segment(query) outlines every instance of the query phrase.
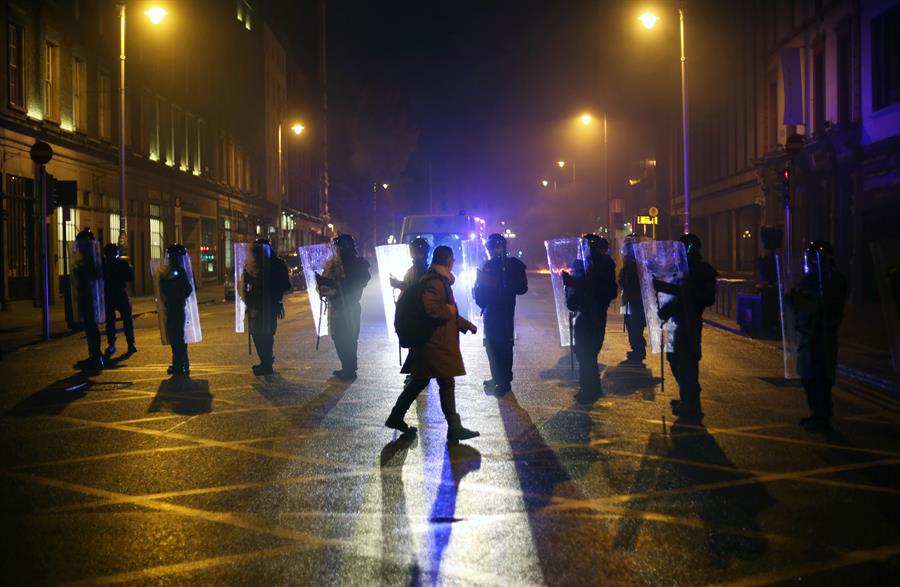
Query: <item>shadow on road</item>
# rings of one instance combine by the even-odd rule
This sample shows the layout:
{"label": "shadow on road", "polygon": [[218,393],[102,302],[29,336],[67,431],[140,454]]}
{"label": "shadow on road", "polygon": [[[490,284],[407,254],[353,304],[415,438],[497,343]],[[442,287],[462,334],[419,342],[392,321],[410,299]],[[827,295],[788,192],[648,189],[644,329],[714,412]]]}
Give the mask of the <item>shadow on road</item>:
{"label": "shadow on road", "polygon": [[560,357],[555,366],[540,372],[540,378],[543,380],[556,380],[560,381],[560,387],[567,388],[578,388],[577,359],[575,363],[575,369],[573,370],[569,351],[568,350]]}
{"label": "shadow on road", "polygon": [[284,406],[284,413],[290,417],[294,426],[298,428],[318,428],[328,414],[344,396],[353,382],[332,378],[326,381],[321,391],[317,395],[315,389],[305,385],[285,380],[278,373],[264,377],[264,381],[253,384],[254,389],[270,403],[277,406]]}
{"label": "shadow on road", "polygon": [[[410,532],[406,509],[405,492],[402,477],[402,469],[409,450],[418,446],[418,434],[402,434],[387,444],[381,451],[379,460],[380,464],[381,494],[382,504],[381,514],[382,579],[391,583],[411,585],[419,585],[420,575],[420,568]],[[400,570],[391,562],[405,556],[410,556],[411,560]],[[403,577],[395,577],[394,573],[399,572],[403,573]]]}
{"label": "shadow on road", "polygon": [[429,519],[430,524],[428,542],[429,569],[433,585],[440,583],[440,568],[443,556],[450,541],[453,523],[460,521],[455,514],[459,485],[466,474],[481,469],[481,453],[473,447],[461,444],[447,444],[444,453],[440,484],[432,508]]}
{"label": "shadow on road", "polygon": [[643,400],[648,401],[654,401],[656,388],[661,378],[653,376],[651,370],[645,365],[624,361],[604,371],[602,379],[604,392],[608,394],[625,396],[640,393]]}
{"label": "shadow on road", "polygon": [[88,391],[113,391],[127,388],[132,386],[133,382],[117,382],[113,381],[95,382],[87,374],[79,372],[57,381],[38,391],[21,401],[3,415],[8,416],[23,416],[36,415],[51,416],[60,414],[72,403],[85,397]]}
{"label": "shadow on road", "polygon": [[[711,566],[719,569],[728,568],[733,560],[756,560],[762,558],[768,550],[768,541],[764,536],[756,519],[761,512],[775,504],[764,484],[750,483],[721,488],[680,493],[669,497],[643,498],[640,504],[629,502],[624,506],[645,510],[674,512],[677,517],[689,519],[698,518],[703,522],[706,553]],[[675,420],[670,435],[651,433],[644,454],[661,455],[670,460],[643,458],[629,493],[635,494],[658,490],[726,482],[745,478],[750,474],[740,473],[705,427]],[[614,544],[618,549],[635,551],[644,522],[643,518],[625,516],[620,522]]]}
{"label": "shadow on road", "polygon": [[196,415],[210,412],[212,408],[212,395],[209,389],[209,384],[207,380],[196,380],[178,377],[172,377],[161,382],[156,395],[148,409],[149,413],[162,412],[169,412],[181,415]]}

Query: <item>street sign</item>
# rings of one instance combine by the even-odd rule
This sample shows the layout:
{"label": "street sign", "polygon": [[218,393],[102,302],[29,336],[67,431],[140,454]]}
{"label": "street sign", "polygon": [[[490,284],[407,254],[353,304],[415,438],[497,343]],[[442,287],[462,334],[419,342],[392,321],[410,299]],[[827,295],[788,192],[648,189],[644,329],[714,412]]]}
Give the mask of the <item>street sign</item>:
{"label": "street sign", "polygon": [[655,218],[657,217],[659,212],[657,208],[655,207],[650,207],[648,211],[648,213],[651,218]]}
{"label": "street sign", "polygon": [[45,142],[41,141],[37,141],[31,148],[30,153],[31,158],[36,164],[45,165],[51,160],[53,153],[51,146]]}
{"label": "street sign", "polygon": [[658,218],[647,215],[641,215],[637,217],[637,225],[658,225]]}

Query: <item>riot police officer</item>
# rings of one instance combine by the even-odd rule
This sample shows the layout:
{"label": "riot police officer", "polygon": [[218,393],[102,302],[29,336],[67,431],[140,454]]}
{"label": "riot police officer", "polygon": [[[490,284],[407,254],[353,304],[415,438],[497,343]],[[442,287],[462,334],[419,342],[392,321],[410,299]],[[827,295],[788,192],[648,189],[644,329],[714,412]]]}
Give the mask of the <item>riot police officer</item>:
{"label": "riot police officer", "polygon": [[77,310],[82,321],[88,346],[89,356],[86,364],[93,369],[103,369],[104,361],[101,352],[101,343],[99,324],[103,319],[105,306],[102,267],[99,252],[99,244],[90,230],[84,229],[76,235],[74,244],[75,256],[72,268],[72,284]]}
{"label": "riot police officer", "polygon": [[566,299],[569,310],[576,313],[574,324],[574,339],[575,353],[578,361],[580,390],[576,397],[583,401],[590,401],[602,395],[602,386],[599,374],[598,357],[604,343],[608,306],[617,295],[615,264],[609,256],[609,244],[606,239],[595,234],[585,234],[582,238],[583,259],[573,260],[571,273],[562,272],[566,290]]}
{"label": "riot police officer", "polygon": [[675,296],[659,309],[658,314],[662,321],[672,320],[676,328],[674,333],[673,352],[668,352],[666,357],[679,388],[680,399],[671,401],[673,415],[690,420],[701,420],[703,416],[700,403],[699,364],[701,358],[703,321],[702,316],[706,307],[712,306],[715,302],[717,271],[701,257],[701,241],[697,235],[690,233],[681,236],[679,240],[684,244],[688,263],[688,272],[678,285],[654,279],[653,284],[656,291]]}
{"label": "riot police officer", "polygon": [[108,344],[105,354],[111,357],[116,351],[116,339],[115,314],[118,310],[122,320],[124,333],[128,347],[126,351],[128,355],[136,353],[132,308],[127,290],[128,284],[134,282],[134,271],[127,259],[121,257],[119,247],[114,243],[108,243],[104,248],[104,274],[106,317],[106,335]]}
{"label": "riot police officer", "polygon": [[526,265],[516,258],[507,256],[507,240],[501,235],[496,233],[490,235],[487,240],[487,246],[490,257],[478,271],[473,292],[474,300],[482,310],[484,318],[484,344],[490,367],[491,379],[484,382],[485,390],[500,395],[510,392],[513,373],[514,319],[516,296],[526,294],[527,288]]}
{"label": "riot police officer", "polygon": [[618,276],[619,286],[622,291],[622,301],[624,312],[624,322],[631,350],[627,354],[627,360],[642,364],[646,356],[646,341],[644,337],[644,330],[646,326],[646,321],[637,264],[635,257],[634,248],[638,241],[638,236],[631,234],[625,238],[623,250],[624,262]]}
{"label": "riot police officer", "polygon": [[188,299],[194,291],[191,280],[187,273],[185,258],[187,251],[183,245],[177,243],[169,246],[166,250],[168,262],[166,269],[160,271],[159,291],[165,310],[165,322],[166,336],[171,348],[172,362],[167,372],[174,376],[189,376],[189,362],[187,344],[185,337],[186,307]]}
{"label": "riot police officer", "polygon": [[430,245],[427,240],[421,237],[417,237],[409,243],[409,250],[410,256],[413,262],[411,266],[405,274],[402,280],[397,279],[393,276],[390,277],[390,284],[393,288],[404,291],[417,282],[428,269],[428,255],[430,251]]}
{"label": "riot police officer", "polygon": [[328,312],[329,328],[341,365],[340,369],[333,372],[338,379],[349,381],[357,378],[357,354],[361,315],[360,300],[364,289],[370,280],[369,263],[358,255],[355,240],[350,234],[340,234],[333,241],[336,254],[326,262],[321,276],[317,276],[319,293],[328,301]]}
{"label": "riot police officer", "polygon": [[258,375],[272,374],[274,361],[274,339],[277,328],[277,320],[284,317],[283,294],[291,289],[289,275],[286,265],[282,259],[273,253],[269,239],[260,238],[255,241],[251,249],[251,261],[244,269],[242,280],[242,298],[246,304],[250,332],[261,363],[252,367],[254,373]]}
{"label": "riot police officer", "polygon": [[811,415],[800,421],[801,426],[810,431],[823,431],[829,429],[832,412],[831,390],[835,382],[838,350],[838,334],[848,293],[848,280],[835,268],[833,247],[827,241],[815,241],[808,245],[804,253],[804,274],[798,285],[789,292],[788,301],[795,311],[795,326],[798,336],[797,368],[805,391]]}

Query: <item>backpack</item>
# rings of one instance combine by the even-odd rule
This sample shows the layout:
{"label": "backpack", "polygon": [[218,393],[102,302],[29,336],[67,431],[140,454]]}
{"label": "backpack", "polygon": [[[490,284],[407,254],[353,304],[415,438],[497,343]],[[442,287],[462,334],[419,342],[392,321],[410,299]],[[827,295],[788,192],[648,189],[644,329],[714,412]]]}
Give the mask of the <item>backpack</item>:
{"label": "backpack", "polygon": [[401,293],[397,301],[394,322],[394,327],[401,347],[406,349],[422,346],[428,341],[439,323],[426,314],[422,300],[423,295],[428,282],[438,277],[429,277],[418,281]]}

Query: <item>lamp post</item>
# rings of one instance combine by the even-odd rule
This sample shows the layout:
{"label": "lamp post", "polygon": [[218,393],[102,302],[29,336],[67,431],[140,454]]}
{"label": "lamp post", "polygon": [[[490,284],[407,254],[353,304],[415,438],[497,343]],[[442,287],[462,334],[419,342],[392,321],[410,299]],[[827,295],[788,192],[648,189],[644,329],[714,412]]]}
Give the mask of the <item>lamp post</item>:
{"label": "lamp post", "polygon": [[[372,187],[373,192],[372,215],[372,226],[373,248],[373,255],[378,242],[377,235],[377,195],[379,186],[378,182],[373,182]],[[390,183],[384,182],[380,185],[385,191],[390,188]]]}
{"label": "lamp post", "polygon": [[[679,18],[680,56],[681,90],[682,112],[683,172],[684,204],[684,234],[690,233],[690,205],[689,182],[689,150],[688,127],[688,95],[686,73],[684,18],[685,10],[683,4],[678,8]],[[652,29],[659,20],[657,16],[651,13],[645,13],[638,17],[643,26],[648,29]]]}
{"label": "lamp post", "polygon": [[[126,254],[128,245],[127,228],[126,185],[125,131],[126,111],[126,85],[125,81],[126,71],[126,5],[123,1],[119,6],[120,41],[119,104],[119,231],[118,244],[123,254]],[[160,23],[168,13],[161,7],[151,7],[143,12],[154,25]]]}

